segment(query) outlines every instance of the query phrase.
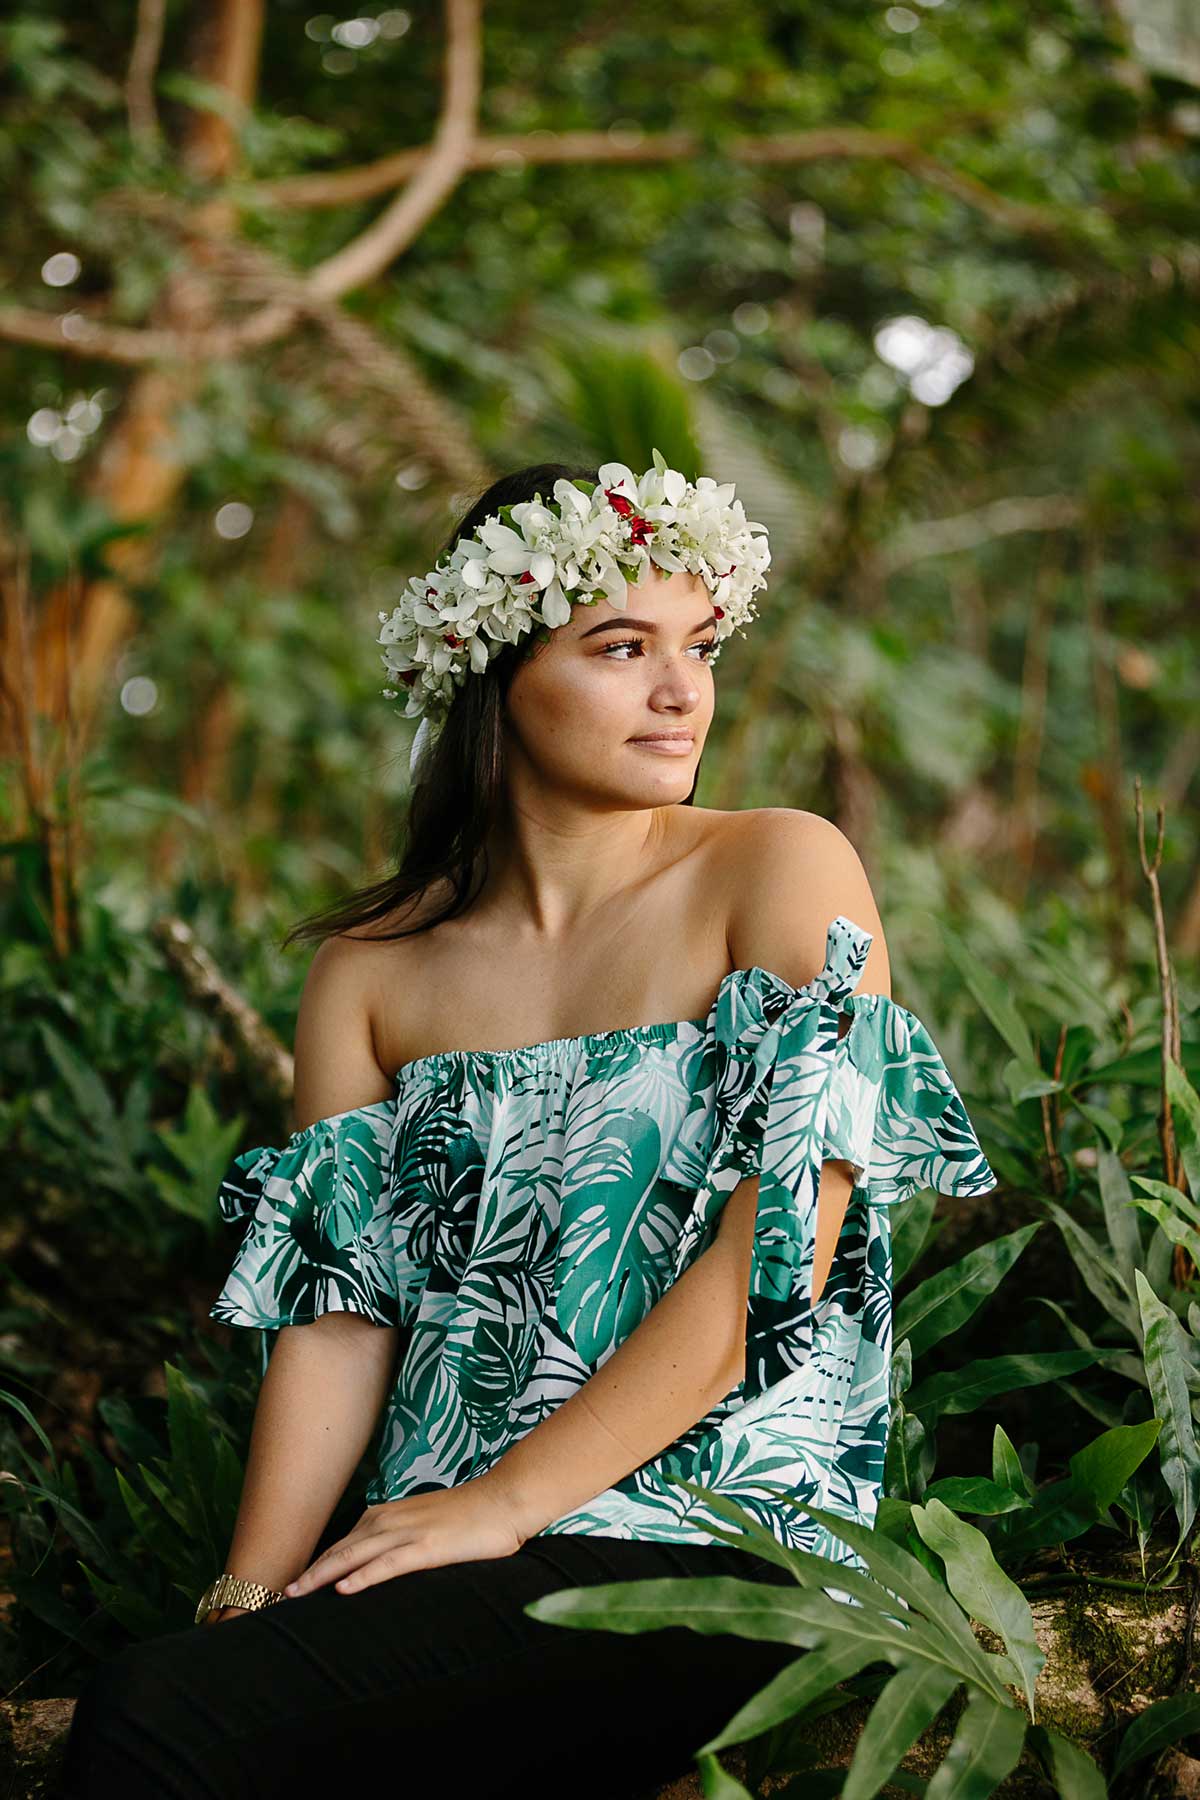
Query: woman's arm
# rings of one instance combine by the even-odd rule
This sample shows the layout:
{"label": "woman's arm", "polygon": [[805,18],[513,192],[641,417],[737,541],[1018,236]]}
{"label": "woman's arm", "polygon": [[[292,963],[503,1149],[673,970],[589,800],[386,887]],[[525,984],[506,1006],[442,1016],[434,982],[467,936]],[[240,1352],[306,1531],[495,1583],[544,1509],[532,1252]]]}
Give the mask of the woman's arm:
{"label": "woman's arm", "polygon": [[[256,1405],[245,1478],[225,1570],[280,1591],[304,1567],[369,1442],[394,1378],[400,1331],[350,1312],[329,1312],[307,1323],[281,1327],[264,1374]],[[374,1059],[366,998],[364,964],[349,941],[324,940],[312,958],[301,998],[296,1033],[295,1111],[298,1127],[386,1096],[392,1088]],[[238,1616],[247,1609],[226,1606],[209,1614],[209,1621]]]}
{"label": "woman's arm", "polygon": [[304,1567],[371,1438],[392,1382],[399,1330],[380,1326],[356,1314],[328,1313],[307,1324],[284,1327],[272,1351],[259,1392],[238,1515],[225,1568],[229,1572],[280,1591]]}
{"label": "woman's arm", "polygon": [[498,1495],[526,1539],[564,1513],[592,1499],[661,1451],[737,1385],[744,1362],[748,1266],[744,1271],[736,1220],[756,1207],[758,1178],[745,1179],[728,1199],[722,1215],[732,1226],[688,1266],[602,1366],[552,1413],[516,1442],[480,1480]]}

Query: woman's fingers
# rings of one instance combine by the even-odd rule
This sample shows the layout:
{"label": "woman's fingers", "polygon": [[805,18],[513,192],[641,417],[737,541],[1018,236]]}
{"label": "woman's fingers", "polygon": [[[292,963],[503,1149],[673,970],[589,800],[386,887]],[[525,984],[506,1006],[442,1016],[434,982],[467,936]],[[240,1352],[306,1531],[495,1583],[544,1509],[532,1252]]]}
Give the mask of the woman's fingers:
{"label": "woman's fingers", "polygon": [[354,1592],[386,1580],[420,1569],[437,1566],[430,1558],[428,1546],[421,1546],[417,1540],[401,1540],[385,1551],[376,1555],[336,1583],[338,1591],[345,1593]]}
{"label": "woman's fingers", "polygon": [[343,1587],[342,1578],[379,1555],[379,1533],[368,1534],[356,1532],[328,1549],[306,1570],[284,1589],[285,1593],[294,1598],[333,1581]]}
{"label": "woman's fingers", "polygon": [[518,1524],[504,1503],[479,1479],[462,1486],[380,1504],[366,1512],[352,1532],[325,1551],[283,1591],[293,1598],[332,1583],[344,1594],[395,1576],[456,1561],[514,1555],[524,1541]]}

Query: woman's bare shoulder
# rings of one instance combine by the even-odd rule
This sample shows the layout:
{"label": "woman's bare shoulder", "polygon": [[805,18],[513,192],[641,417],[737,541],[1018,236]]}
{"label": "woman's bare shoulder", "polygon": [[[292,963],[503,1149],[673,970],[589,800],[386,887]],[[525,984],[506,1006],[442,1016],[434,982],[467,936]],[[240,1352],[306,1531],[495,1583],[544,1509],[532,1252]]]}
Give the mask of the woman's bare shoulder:
{"label": "woman's bare shoulder", "polygon": [[842,846],[851,851],[849,841],[833,822],[814,812],[789,807],[759,807],[732,810],[694,809],[700,816],[697,827],[707,849],[726,861],[734,875],[744,872],[747,859],[754,859],[756,866],[763,855],[772,853],[839,854]]}
{"label": "woman's bare shoulder", "polygon": [[406,897],[373,919],[342,932],[333,932],[321,941],[312,960],[306,984],[338,989],[340,996],[356,998],[368,1019],[374,1011],[372,1003],[384,981],[391,983],[427,955],[432,941],[445,929],[435,922],[454,894],[450,882],[440,880],[414,896]]}
{"label": "woman's bare shoulder", "polygon": [[729,950],[736,966],[760,965],[777,971],[799,986],[823,965],[830,922],[841,914],[869,932],[872,942],[860,984],[863,991],[890,992],[890,970],[884,931],[868,875],[855,845],[833,821],[800,809],[766,806],[735,815],[727,828],[731,866],[737,874],[729,892]]}
{"label": "woman's bare shoulder", "polygon": [[833,822],[816,813],[804,809],[781,806],[765,806],[730,810],[698,809],[712,822],[714,830],[747,836],[768,836],[787,832],[834,833],[841,835]]}

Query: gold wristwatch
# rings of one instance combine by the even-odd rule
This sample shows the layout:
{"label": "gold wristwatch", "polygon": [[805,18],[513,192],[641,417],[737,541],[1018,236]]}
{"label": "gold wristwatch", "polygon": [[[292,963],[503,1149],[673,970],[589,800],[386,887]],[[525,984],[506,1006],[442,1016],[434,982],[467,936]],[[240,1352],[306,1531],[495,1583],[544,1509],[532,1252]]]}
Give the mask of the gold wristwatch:
{"label": "gold wristwatch", "polygon": [[226,1572],[218,1576],[201,1595],[193,1623],[200,1624],[215,1609],[228,1605],[238,1606],[251,1610],[258,1610],[282,1600],[286,1597],[283,1593],[272,1590],[260,1583],[249,1581]]}

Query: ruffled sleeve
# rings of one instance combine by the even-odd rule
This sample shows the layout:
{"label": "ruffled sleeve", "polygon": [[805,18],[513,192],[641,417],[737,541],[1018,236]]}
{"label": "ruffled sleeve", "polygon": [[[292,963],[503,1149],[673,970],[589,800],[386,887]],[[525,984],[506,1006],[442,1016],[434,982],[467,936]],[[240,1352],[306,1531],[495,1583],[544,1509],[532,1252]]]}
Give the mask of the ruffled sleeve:
{"label": "ruffled sleeve", "polygon": [[[949,1072],[922,1022],[884,994],[854,994],[873,935],[841,914],[827,927],[826,960],[818,975],[798,989],[762,966],[734,970],[722,985],[707,1022],[702,1059],[703,1080],[693,1102],[711,1109],[712,1130],[689,1213],[676,1248],[676,1277],[713,1239],[725,1201],[746,1175],[760,1177],[750,1288],[751,1300],[784,1308],[789,1320],[775,1319],[774,1328],[795,1331],[797,1308],[807,1313],[814,1255],[818,1189],[824,1160],[847,1160],[855,1170],[855,1191],[869,1204],[892,1204],[927,1186],[954,1195],[983,1194],[997,1185]],[[849,1030],[839,1039],[838,1020],[843,1011],[851,1016]],[[793,1352],[802,1352],[802,1337],[793,1337]]]}
{"label": "ruffled sleeve", "polygon": [[960,1198],[992,1192],[998,1181],[982,1150],[963,1101],[929,1031],[913,1012],[876,993],[848,996],[843,1004],[852,1017],[849,1031],[836,1046],[823,1139],[823,1157],[850,1161],[870,1204],[892,1205],[928,1188]]}
{"label": "ruffled sleeve", "polygon": [[362,1314],[380,1325],[398,1325],[404,1312],[394,1252],[391,1161],[396,1109],[394,1098],[333,1115],[293,1134],[281,1148],[260,1146],[234,1158],[220,1184],[217,1199],[222,1218],[229,1223],[249,1222],[231,1271],[209,1314],[217,1322],[273,1330],[289,1324],[309,1323],[321,1314],[338,1311]]}

